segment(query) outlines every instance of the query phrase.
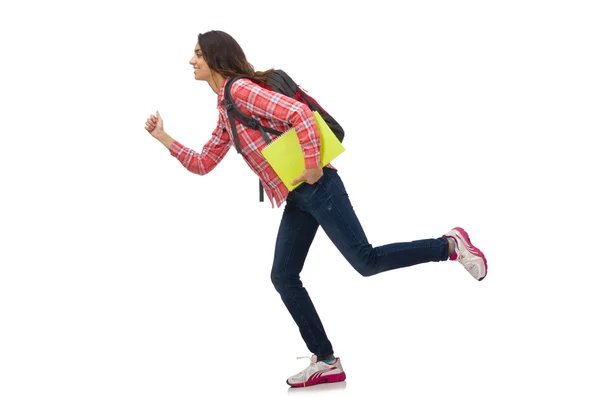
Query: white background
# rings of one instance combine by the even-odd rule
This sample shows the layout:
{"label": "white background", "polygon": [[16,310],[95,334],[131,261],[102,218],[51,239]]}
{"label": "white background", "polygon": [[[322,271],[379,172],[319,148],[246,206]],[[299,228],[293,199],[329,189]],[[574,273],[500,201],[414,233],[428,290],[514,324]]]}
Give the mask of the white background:
{"label": "white background", "polygon": [[[462,396],[599,395],[600,354],[598,316],[598,147],[591,135],[599,132],[600,73],[598,12],[593,1],[518,1],[329,2],[325,1],[181,2],[6,2],[0,8],[1,84],[0,396],[200,396],[241,395],[278,396],[300,392],[346,395]],[[295,357],[310,354],[269,278],[276,234],[282,210],[258,201],[257,179],[233,149],[210,175],[200,177],[189,172],[143,129],[146,118],[159,109],[169,135],[198,151],[208,139],[217,121],[216,97],[206,83],[194,81],[190,60],[198,33],[213,29],[224,30],[237,39],[256,69],[283,68],[346,128],[345,152],[335,163],[372,245],[440,236],[455,226],[463,226],[489,259],[489,276],[479,284],[456,262],[429,263],[363,278],[344,259],[320,229],[301,275],[348,376],[345,383],[290,390],[284,380],[309,364]]]}

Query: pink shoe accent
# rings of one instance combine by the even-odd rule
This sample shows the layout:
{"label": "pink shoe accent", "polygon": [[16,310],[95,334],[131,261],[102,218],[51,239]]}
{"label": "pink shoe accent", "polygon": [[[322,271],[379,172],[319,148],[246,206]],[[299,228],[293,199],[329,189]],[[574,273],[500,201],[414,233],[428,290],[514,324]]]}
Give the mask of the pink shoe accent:
{"label": "pink shoe accent", "polygon": [[462,234],[461,235],[466,239],[469,244],[467,247],[468,251],[482,258],[485,266],[485,273],[484,277],[487,276],[488,268],[487,261],[483,252],[474,246],[473,246],[471,242],[468,234],[465,230],[460,227],[457,227],[453,229]]}
{"label": "pink shoe accent", "polygon": [[330,383],[344,381],[346,378],[345,372],[341,372],[341,373],[322,376],[322,370],[312,375],[306,383],[300,383],[290,384],[290,386],[295,387],[303,387],[315,385],[323,383]]}

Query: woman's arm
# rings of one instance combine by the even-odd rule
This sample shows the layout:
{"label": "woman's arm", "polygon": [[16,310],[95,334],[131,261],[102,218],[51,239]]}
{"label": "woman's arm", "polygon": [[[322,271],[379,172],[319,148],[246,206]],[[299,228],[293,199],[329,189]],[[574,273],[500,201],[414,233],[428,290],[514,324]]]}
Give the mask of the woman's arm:
{"label": "woman's arm", "polygon": [[146,124],[146,128],[151,134],[154,137],[166,147],[167,147],[172,155],[178,159],[187,170],[195,174],[204,175],[212,171],[219,162],[223,159],[225,155],[231,147],[231,141],[220,116],[216,127],[212,134],[211,138],[204,146],[200,153],[186,147],[171,137],[164,131],[162,119],[157,111],[157,116],[152,115],[148,120]]}
{"label": "woman's arm", "polygon": [[230,148],[231,144],[228,134],[220,122],[216,129],[213,131],[211,139],[205,144],[201,152],[199,153],[182,145],[177,141],[173,141],[169,148],[171,154],[178,159],[187,170],[195,174],[204,175],[213,170],[221,161]]}

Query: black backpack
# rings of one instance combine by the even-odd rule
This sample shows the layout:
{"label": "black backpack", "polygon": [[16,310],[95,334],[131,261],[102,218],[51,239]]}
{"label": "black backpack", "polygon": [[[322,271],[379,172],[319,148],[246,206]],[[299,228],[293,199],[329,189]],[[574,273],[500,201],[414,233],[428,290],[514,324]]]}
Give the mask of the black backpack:
{"label": "black backpack", "polygon": [[[295,99],[304,103],[313,111],[318,111],[334,133],[341,143],[344,138],[344,131],[338,122],[328,113],[311,97],[295,83],[293,79],[282,70],[276,70],[269,74],[267,86],[272,90]],[[237,152],[241,154],[241,148],[235,125],[234,119],[236,119],[245,126],[252,129],[259,130],[264,140],[268,143],[272,141],[267,132],[279,136],[283,133],[268,127],[263,126],[254,118],[241,112],[234,102],[231,96],[231,87],[234,82],[241,78],[247,78],[259,84],[258,81],[248,76],[236,76],[228,81],[225,87],[223,105],[227,111],[228,116]],[[264,193],[262,184],[259,179],[259,201],[264,201]]]}

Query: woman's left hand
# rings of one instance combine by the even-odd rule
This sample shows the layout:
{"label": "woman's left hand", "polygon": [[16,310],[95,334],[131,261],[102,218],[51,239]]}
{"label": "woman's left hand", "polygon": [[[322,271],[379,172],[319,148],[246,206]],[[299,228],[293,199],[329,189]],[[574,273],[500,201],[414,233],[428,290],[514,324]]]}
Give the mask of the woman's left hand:
{"label": "woman's left hand", "polygon": [[321,167],[315,167],[313,168],[305,169],[301,175],[297,178],[293,180],[291,184],[295,185],[300,182],[303,181],[311,185],[317,182],[323,175],[323,171]]}

